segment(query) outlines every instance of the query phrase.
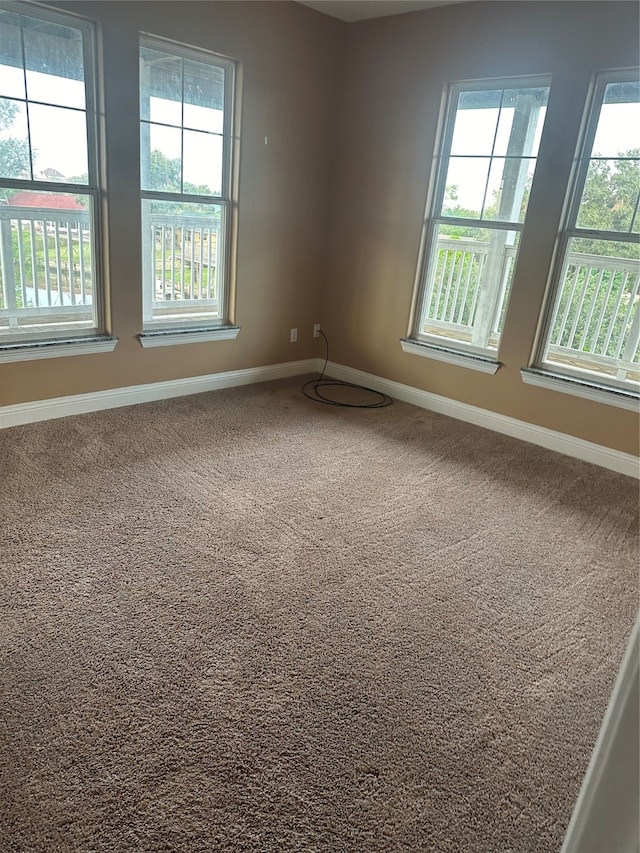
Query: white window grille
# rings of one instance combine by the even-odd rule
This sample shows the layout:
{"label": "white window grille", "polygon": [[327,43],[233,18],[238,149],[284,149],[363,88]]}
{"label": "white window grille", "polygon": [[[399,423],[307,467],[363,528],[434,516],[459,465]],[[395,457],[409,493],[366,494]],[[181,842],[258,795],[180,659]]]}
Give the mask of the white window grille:
{"label": "white window grille", "polygon": [[559,259],[553,274],[550,305],[538,366],[546,370],[601,384],[637,390],[640,382],[640,214],[638,210],[640,195],[640,84],[637,71],[600,74],[595,86],[582,146],[582,153],[576,173],[561,240]]}
{"label": "white window grille", "polygon": [[413,339],[483,355],[493,355],[498,348],[528,202],[546,110],[550,82],[547,77],[530,80],[491,81],[457,84],[450,87],[432,198],[428,211],[423,242],[425,248],[420,277],[420,294]]}
{"label": "white window grille", "polygon": [[229,265],[234,68],[234,62],[217,55],[145,36],[140,43],[140,109],[143,269],[143,325],[145,330],[210,327],[225,324],[227,317]]}
{"label": "white window grille", "polygon": [[95,96],[94,31],[92,24],[84,20],[17,3],[2,3],[0,12],[0,342],[8,343],[92,336],[104,330],[103,302],[98,259],[98,169]]}

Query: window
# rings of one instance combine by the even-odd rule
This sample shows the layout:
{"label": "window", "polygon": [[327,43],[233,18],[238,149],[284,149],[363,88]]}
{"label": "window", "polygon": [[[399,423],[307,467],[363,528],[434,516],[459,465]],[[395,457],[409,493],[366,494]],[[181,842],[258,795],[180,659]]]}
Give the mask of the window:
{"label": "window", "polygon": [[96,222],[98,194],[93,57],[94,32],[90,24],[78,19],[2,2],[0,14],[0,344],[93,336],[103,328],[102,303],[97,263]]}
{"label": "window", "polygon": [[640,87],[637,74],[605,74],[598,79],[565,227],[559,261],[554,277],[552,309],[547,326],[539,365],[545,369],[601,384],[637,389],[640,382],[640,255],[639,251],[640,213],[638,209],[640,192]]}
{"label": "window", "polygon": [[145,37],[140,45],[140,116],[143,253],[143,323],[146,331],[223,326],[227,321],[231,187],[233,63],[218,56]]}
{"label": "window", "polygon": [[474,354],[495,356],[501,334],[543,126],[549,89],[549,78],[531,80],[499,81],[453,85],[450,90],[433,197],[426,225],[424,258],[422,263],[420,298],[412,339]]}

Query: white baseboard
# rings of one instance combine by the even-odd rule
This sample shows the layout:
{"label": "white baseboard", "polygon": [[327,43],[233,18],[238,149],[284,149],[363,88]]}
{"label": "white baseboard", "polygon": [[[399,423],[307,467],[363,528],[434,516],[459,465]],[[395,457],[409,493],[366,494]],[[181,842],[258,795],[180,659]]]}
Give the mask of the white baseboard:
{"label": "white baseboard", "polygon": [[330,362],[327,368],[327,374],[335,378],[367,386],[387,394],[393,398],[498,432],[592,463],[629,476],[640,478],[640,460],[635,456],[580,439],[575,437],[451,399],[361,371]]}
{"label": "white baseboard", "polygon": [[[134,386],[5,406],[0,408],[0,429],[39,421],[232,387],[317,372],[322,369],[323,359],[317,358]],[[558,432],[473,406],[358,370],[330,362],[326,371],[329,376],[364,385],[383,392],[396,399],[517,438],[636,478],[640,477],[640,461],[637,457]]]}
{"label": "white baseboard", "polygon": [[0,428],[6,428],[23,424],[164,399],[283,378],[320,371],[323,362],[319,358],[291,362],[160,382],[105,390],[101,391],[4,406],[0,408]]}

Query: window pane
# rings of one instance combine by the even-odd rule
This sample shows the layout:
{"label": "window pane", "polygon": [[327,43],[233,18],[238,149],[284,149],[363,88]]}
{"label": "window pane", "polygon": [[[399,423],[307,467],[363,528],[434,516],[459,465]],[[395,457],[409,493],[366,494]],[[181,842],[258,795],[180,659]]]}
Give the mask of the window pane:
{"label": "window pane", "polygon": [[519,241],[519,233],[452,225],[440,225],[437,229],[432,250],[420,333],[445,339],[481,350],[495,350],[498,346],[504,320]]}
{"label": "window pane", "polygon": [[224,68],[191,60],[185,60],[184,65],[184,127],[217,133],[223,133],[224,101],[224,84],[225,72]]}
{"label": "window pane", "polygon": [[152,190],[177,193],[181,192],[182,177],[181,173],[182,165],[182,133],[181,129],[157,125],[141,123],[141,172],[142,188]]}
{"label": "window pane", "polygon": [[[521,226],[526,212],[546,110],[549,86],[513,87],[463,91],[452,107],[455,111],[451,151],[443,150],[439,164],[438,187],[444,186],[442,207],[431,210],[431,222],[436,224],[424,275],[421,315],[417,325],[417,334],[445,339],[463,349],[492,354],[498,348],[516,262]],[[475,220],[478,224],[472,226],[452,224],[455,219]],[[511,223],[508,230],[496,227],[498,222]],[[450,113],[445,127],[451,128]]]}
{"label": "window pane", "polygon": [[84,38],[92,38],[88,28],[50,21],[44,9],[41,18],[33,6],[26,15],[0,12],[0,94],[11,93],[15,98],[0,98],[0,176],[21,180],[23,189],[0,187],[0,244],[4,247],[0,255],[0,338],[5,341],[67,338],[101,330],[101,312],[94,254],[94,190],[74,192],[34,190],[32,181],[89,185],[89,155],[85,89]]}
{"label": "window pane", "polygon": [[80,30],[22,16],[28,99],[46,103],[83,109],[85,105],[85,99],[82,33]]}
{"label": "window pane", "polygon": [[140,115],[142,119],[178,126],[182,126],[182,58],[165,52],[142,46],[140,50]]}
{"label": "window pane", "polygon": [[605,88],[603,102],[599,112],[593,146],[579,208],[576,225],[581,228],[629,233],[638,229],[637,207],[640,191],[640,85],[637,81],[609,83]]}
{"label": "window pane", "polygon": [[2,256],[0,298],[0,338],[10,340],[19,335],[47,332],[48,336],[97,328],[98,324],[94,296],[95,271],[93,253],[92,214],[92,200],[90,196],[64,193],[21,191],[10,194],[5,190],[8,203],[0,205],[0,228],[3,240],[13,247],[11,258]]}
{"label": "window pane", "polygon": [[569,243],[544,359],[549,364],[570,371],[586,372],[600,376],[604,380],[636,383],[640,381],[640,325],[636,319],[639,301],[640,243],[572,238]]}
{"label": "window pane", "polygon": [[80,111],[37,104],[29,104],[29,114],[33,159],[34,179],[40,180],[63,181],[88,184],[88,158],[86,120],[85,113]]}
{"label": "window pane", "polygon": [[0,95],[21,98],[25,98],[25,91],[19,16],[13,13],[0,10]]}
{"label": "window pane", "polygon": [[577,224],[580,228],[626,232],[630,231],[640,192],[640,158],[632,160],[594,159],[590,161],[578,215]]}
{"label": "window pane", "polygon": [[515,222],[524,221],[546,110],[549,87],[527,87],[522,88],[461,92],[457,102],[451,153],[444,152],[442,168],[446,168],[445,190],[442,208],[436,215]]}
{"label": "window pane", "polygon": [[[159,43],[157,48],[148,44],[141,47],[141,187],[155,197],[142,200],[143,234],[143,318],[145,327],[195,326],[224,320],[225,242],[224,236],[226,204],[211,203],[210,196],[222,196],[224,187],[225,117],[225,77],[232,69],[208,60],[206,54],[187,49],[164,47]],[[186,197],[199,197],[199,201],[186,201]]]}
{"label": "window pane", "polygon": [[538,148],[545,116],[549,87],[528,87],[519,89],[461,92],[458,99],[451,149],[451,155],[502,156],[537,156]]}
{"label": "window pane", "polygon": [[222,187],[222,166],[223,140],[221,136],[198,132],[184,130],[184,193],[220,195]]}
{"label": "window pane", "polygon": [[545,116],[549,90],[546,86],[538,88],[506,89],[504,94],[493,155],[504,156],[537,156],[540,139]]}
{"label": "window pane", "polygon": [[449,162],[447,173],[442,211],[443,215],[450,216],[479,219],[481,214],[490,164],[490,158],[474,158],[452,157]]}
{"label": "window pane", "polygon": [[24,102],[0,98],[0,177],[31,179],[27,120]]}
{"label": "window pane", "polygon": [[[640,151],[638,99],[640,87],[636,79],[607,84],[587,130],[594,133],[593,150],[583,154],[580,175],[586,164],[585,186],[578,185],[573,191],[580,193],[580,202],[575,223],[570,212],[565,225],[570,234],[573,227],[605,232],[603,237],[571,236],[557,273],[555,295],[541,362],[557,371],[573,374],[598,384],[637,388],[640,377],[640,317],[637,310],[640,300],[640,241],[631,234],[638,226],[638,205],[640,194]],[[619,240],[608,236],[606,232],[619,233]]]}
{"label": "window pane", "polygon": [[496,91],[477,91],[461,92],[458,99],[451,149],[451,153],[455,155],[481,155],[488,156],[492,153],[501,100],[502,90]]}
{"label": "window pane", "polygon": [[160,201],[144,199],[142,203],[143,237],[144,324],[170,325],[178,321],[196,324],[223,318],[223,312],[224,206],[213,204]]}
{"label": "window pane", "polygon": [[640,148],[640,84],[636,81],[611,83],[606,86],[593,146],[592,156],[596,156],[614,159],[619,156],[626,156],[631,150]]}
{"label": "window pane", "polygon": [[491,164],[487,192],[483,214],[483,219],[511,222],[523,222],[525,217],[530,188],[536,163],[536,159],[494,158]]}

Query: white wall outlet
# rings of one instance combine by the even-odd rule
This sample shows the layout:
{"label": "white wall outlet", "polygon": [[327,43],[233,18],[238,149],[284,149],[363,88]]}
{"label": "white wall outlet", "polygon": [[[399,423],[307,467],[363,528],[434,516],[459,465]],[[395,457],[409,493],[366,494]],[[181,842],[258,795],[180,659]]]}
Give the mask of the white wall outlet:
{"label": "white wall outlet", "polygon": [[321,325],[319,324],[314,324],[313,329],[313,337],[319,337],[320,335],[320,331]]}
{"label": "white wall outlet", "polygon": [[290,342],[293,343],[297,342],[297,332],[298,332],[297,328],[291,328],[290,333]]}

